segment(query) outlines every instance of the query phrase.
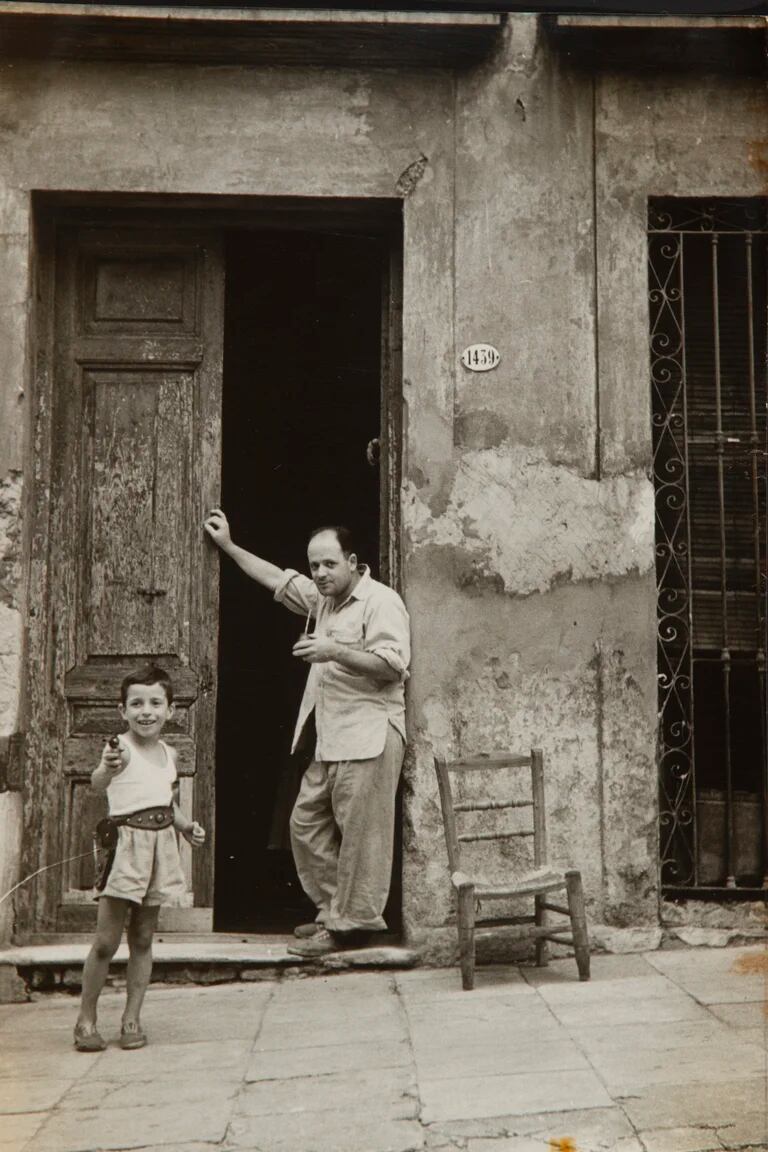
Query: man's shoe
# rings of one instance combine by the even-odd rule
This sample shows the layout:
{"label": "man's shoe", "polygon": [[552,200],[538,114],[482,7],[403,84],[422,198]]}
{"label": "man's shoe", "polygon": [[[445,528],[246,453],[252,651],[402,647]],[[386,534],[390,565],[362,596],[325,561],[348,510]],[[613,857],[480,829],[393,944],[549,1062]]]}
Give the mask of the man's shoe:
{"label": "man's shoe", "polygon": [[323,924],[316,921],[311,923],[299,924],[293,931],[293,935],[300,939],[306,939],[314,936],[324,928]]}
{"label": "man's shoe", "polygon": [[322,928],[315,935],[296,944],[289,946],[287,950],[289,954],[312,958],[318,957],[346,950],[359,949],[367,944],[369,937],[368,933],[359,931],[340,933],[334,933]]}

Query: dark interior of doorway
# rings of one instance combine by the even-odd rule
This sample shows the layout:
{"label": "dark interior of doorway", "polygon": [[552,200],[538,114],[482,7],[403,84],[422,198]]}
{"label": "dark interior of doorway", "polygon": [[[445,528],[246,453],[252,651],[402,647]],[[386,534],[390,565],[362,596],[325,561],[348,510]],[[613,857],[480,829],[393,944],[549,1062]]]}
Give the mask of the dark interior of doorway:
{"label": "dark interior of doorway", "polygon": [[[283,567],[306,571],[306,538],[313,526],[343,522],[355,533],[360,558],[379,574],[379,469],[367,461],[366,446],[380,433],[382,284],[385,250],[381,238],[316,231],[231,231],[227,241],[224,374],[222,502],[237,543]],[[288,840],[287,816],[306,760],[289,754],[293,727],[307,669],[290,655],[304,621],[273,603],[270,594],[251,581],[230,561],[221,565],[221,599],[216,788],[216,871],[214,925],[217,931],[282,932],[314,913],[295,876]]]}

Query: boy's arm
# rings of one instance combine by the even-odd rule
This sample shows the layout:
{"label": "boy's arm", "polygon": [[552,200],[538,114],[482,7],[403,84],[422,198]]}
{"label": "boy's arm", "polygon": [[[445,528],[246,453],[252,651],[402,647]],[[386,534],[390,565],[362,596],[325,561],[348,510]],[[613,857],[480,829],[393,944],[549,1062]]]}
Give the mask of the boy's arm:
{"label": "boy's arm", "polygon": [[174,799],[173,804],[173,827],[194,847],[200,846],[205,842],[206,834],[204,829],[195,821],[191,821],[186,818]]}
{"label": "boy's arm", "polygon": [[[204,843],[206,834],[203,828],[194,820],[188,820],[179,807],[178,798],[178,779],[173,786],[173,797],[172,801],[173,817],[173,826],[194,848]],[[170,748],[175,767],[177,759],[175,748]]]}
{"label": "boy's arm", "polygon": [[219,509],[213,509],[204,524],[205,530],[223,552],[232,558],[239,567],[252,579],[272,592],[276,590],[284,576],[284,570],[237,545],[232,541],[226,515]]}
{"label": "boy's arm", "polygon": [[108,742],[103,749],[101,758],[99,763],[92,773],[90,780],[92,789],[98,792],[105,792],[113,778],[123,771],[128,761],[129,752],[121,742],[118,748],[112,748]]}

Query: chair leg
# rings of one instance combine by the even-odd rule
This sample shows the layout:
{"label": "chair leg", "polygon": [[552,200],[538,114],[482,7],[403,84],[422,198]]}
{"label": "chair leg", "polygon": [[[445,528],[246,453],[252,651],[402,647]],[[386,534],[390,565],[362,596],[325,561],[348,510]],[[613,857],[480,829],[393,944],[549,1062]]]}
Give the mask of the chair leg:
{"label": "chair leg", "polygon": [[[541,937],[537,937],[535,944],[535,959],[536,965],[542,967],[548,965],[549,959],[549,954],[548,941]],[[546,910],[544,907],[544,896],[538,895],[534,897],[535,909],[535,925],[543,928],[546,924]]]}
{"label": "chair leg", "polygon": [[472,990],[474,986],[475,954],[475,903],[474,886],[470,884],[458,888],[458,931],[462,985],[464,990]]}
{"label": "chair leg", "polygon": [[580,980],[587,981],[590,977],[590,958],[588,934],[583,891],[581,875],[579,871],[571,870],[566,872],[565,876],[575,956]]}

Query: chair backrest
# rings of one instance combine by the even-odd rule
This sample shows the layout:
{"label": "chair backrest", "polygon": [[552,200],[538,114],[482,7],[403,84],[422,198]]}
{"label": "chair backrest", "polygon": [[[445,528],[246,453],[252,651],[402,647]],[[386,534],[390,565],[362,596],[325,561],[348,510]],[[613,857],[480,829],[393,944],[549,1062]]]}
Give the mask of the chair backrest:
{"label": "chair backrest", "polygon": [[[545,817],[543,767],[543,755],[540,749],[532,749],[528,755],[499,752],[469,755],[452,761],[435,755],[434,762],[437,776],[448,856],[451,873],[462,871],[461,848],[462,843],[531,837],[533,841],[533,864],[538,868],[547,864],[546,826]],[[470,780],[483,778],[464,775],[490,769],[499,770],[529,769],[530,787],[528,791],[528,773],[522,774],[526,785],[526,795],[524,799],[496,794],[496,784],[482,788],[483,795],[454,799],[451,775],[456,774]],[[532,811],[531,827],[509,831],[459,831],[457,819],[458,814],[468,812],[499,811],[529,807]]]}

